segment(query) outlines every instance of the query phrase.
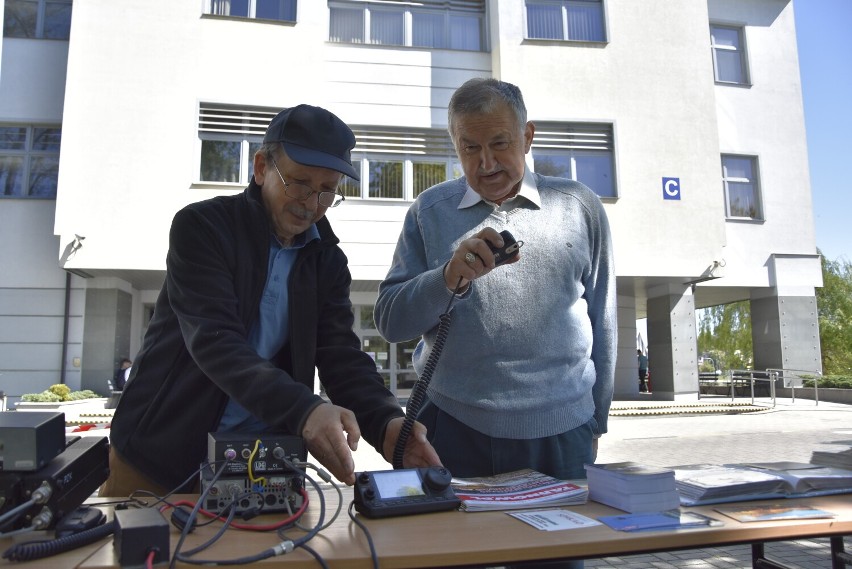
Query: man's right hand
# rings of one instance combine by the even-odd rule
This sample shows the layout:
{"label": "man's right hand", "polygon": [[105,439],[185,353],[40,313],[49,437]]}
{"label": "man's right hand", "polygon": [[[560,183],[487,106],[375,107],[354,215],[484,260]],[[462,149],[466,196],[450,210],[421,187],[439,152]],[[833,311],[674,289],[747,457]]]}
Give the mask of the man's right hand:
{"label": "man's right hand", "polygon": [[323,403],[315,408],[309,415],[305,423],[302,434],[308,450],[334,477],[348,485],[353,485],[355,481],[353,451],[357,450],[357,445],[361,435],[354,413],[344,408],[328,403]]}

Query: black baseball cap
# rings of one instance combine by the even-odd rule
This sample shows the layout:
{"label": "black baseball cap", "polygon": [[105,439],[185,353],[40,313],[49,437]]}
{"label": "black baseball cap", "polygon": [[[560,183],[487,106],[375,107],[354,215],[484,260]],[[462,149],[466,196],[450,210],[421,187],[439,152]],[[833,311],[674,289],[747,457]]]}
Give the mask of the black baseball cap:
{"label": "black baseball cap", "polygon": [[350,152],[355,145],[355,137],[350,128],[334,114],[322,108],[303,104],[283,110],[271,120],[264,138],[263,143],[281,142],[288,157],[300,164],[331,169],[342,173],[356,180],[360,180],[359,172],[352,166]]}

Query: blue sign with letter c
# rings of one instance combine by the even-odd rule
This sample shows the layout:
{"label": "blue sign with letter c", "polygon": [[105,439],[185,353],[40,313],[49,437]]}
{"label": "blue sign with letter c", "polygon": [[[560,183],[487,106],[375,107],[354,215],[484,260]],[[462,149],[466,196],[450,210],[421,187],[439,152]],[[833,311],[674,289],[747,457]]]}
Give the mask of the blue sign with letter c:
{"label": "blue sign with letter c", "polygon": [[680,200],[681,194],[679,178],[666,178],[662,178],[663,194],[663,198],[666,200]]}

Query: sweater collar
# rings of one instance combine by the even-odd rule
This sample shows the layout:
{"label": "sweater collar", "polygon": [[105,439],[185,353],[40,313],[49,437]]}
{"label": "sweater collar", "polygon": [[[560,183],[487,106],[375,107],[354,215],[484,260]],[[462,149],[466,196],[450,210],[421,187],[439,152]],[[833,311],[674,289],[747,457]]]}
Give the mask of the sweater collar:
{"label": "sweater collar", "polygon": [[528,201],[537,208],[541,209],[541,201],[533,173],[526,167],[519,192],[513,197],[507,200],[500,206],[481,197],[470,185],[466,183],[466,191],[459,204],[457,209],[463,209],[471,207],[481,202],[484,202],[492,205],[496,208],[508,211],[520,206],[523,200]]}

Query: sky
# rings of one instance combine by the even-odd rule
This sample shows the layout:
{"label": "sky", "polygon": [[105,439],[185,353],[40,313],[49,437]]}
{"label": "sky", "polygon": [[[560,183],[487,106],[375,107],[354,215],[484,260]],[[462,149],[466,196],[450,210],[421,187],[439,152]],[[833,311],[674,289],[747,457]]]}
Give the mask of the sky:
{"label": "sky", "polygon": [[794,0],[794,7],[807,136],[811,185],[817,246],[828,260],[852,263],[852,176],[849,169],[852,162],[852,0]]}

